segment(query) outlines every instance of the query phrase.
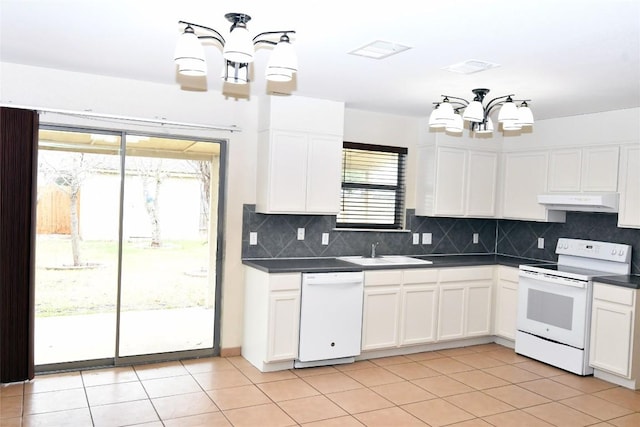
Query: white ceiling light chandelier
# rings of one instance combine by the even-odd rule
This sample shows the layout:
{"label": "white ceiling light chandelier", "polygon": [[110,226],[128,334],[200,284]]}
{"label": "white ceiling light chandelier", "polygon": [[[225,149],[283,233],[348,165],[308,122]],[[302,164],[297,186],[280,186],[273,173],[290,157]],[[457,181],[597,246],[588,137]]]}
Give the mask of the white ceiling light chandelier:
{"label": "white ceiling light chandelier", "polygon": [[222,70],[221,78],[226,82],[236,84],[245,84],[249,82],[249,65],[254,59],[255,47],[259,44],[265,44],[275,46],[267,64],[265,75],[267,80],[279,82],[286,82],[291,80],[298,67],[296,55],[288,34],[295,34],[295,30],[263,32],[252,38],[247,29],[247,23],[251,20],[251,16],[241,13],[227,13],[224,17],[232,23],[229,34],[226,39],[216,30],[205,26],[184,21],[179,21],[180,25],[185,25],[184,31],[180,36],[175,51],[174,60],[178,68],[178,73],[189,76],[203,76],[207,75],[207,69],[203,45],[201,40],[215,40],[222,46],[224,63]]}
{"label": "white ceiling light chandelier", "polygon": [[[444,129],[448,132],[456,134],[462,133],[464,126],[464,121],[470,122],[470,130],[476,134],[484,134],[493,133],[494,125],[490,115],[493,110],[500,107],[497,120],[502,125],[502,130],[515,131],[520,130],[524,127],[532,126],[534,122],[533,115],[527,103],[531,100],[513,100],[514,94],[506,95],[494,98],[487,103],[483,104],[484,99],[490,89],[479,88],[471,90],[475,96],[471,103],[465,99],[442,94],[443,100],[435,103],[435,107],[429,118],[429,128],[434,129]],[[516,102],[521,102],[520,106],[516,106]]]}

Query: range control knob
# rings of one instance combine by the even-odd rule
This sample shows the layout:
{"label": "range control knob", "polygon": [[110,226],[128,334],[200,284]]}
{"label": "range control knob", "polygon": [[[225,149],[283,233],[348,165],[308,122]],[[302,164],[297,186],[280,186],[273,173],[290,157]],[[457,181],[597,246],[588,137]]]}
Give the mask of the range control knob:
{"label": "range control knob", "polygon": [[617,251],[615,248],[613,249],[612,249],[611,253],[612,255],[616,255]]}
{"label": "range control knob", "polygon": [[625,254],[625,253],[624,249],[620,249],[618,255],[620,256],[624,256]]}

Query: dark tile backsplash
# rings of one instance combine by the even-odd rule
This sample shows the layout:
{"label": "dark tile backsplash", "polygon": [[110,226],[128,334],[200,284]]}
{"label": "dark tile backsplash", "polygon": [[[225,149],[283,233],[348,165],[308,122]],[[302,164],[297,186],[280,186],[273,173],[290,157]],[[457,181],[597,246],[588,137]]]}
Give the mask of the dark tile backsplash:
{"label": "dark tile backsplash", "polygon": [[[498,229],[496,250],[498,254],[515,255],[530,258],[553,261],[557,260],[555,249],[558,238],[562,237],[589,240],[614,242],[632,245],[632,258],[631,273],[640,275],[640,229],[617,228],[617,214],[600,213],[566,212],[566,223],[545,223],[510,220],[499,220],[497,224]],[[537,237],[543,237],[545,241],[545,250],[537,249]]]}
{"label": "dark tile backsplash", "polygon": [[[617,228],[617,214],[582,213],[568,212],[566,223],[546,223],[510,220],[418,217],[412,209],[407,210],[406,227],[408,231],[388,232],[335,230],[335,215],[268,215],[255,212],[255,205],[244,205],[243,222],[242,258],[327,257],[370,254],[372,243],[378,243],[377,254],[420,255],[445,254],[499,254],[517,256],[533,259],[556,261],[555,246],[559,237],[607,241],[630,244],[634,247],[632,254],[632,273],[640,275],[640,230]],[[412,245],[413,233],[432,233],[431,245]],[[258,245],[249,245],[249,235],[252,231],[258,233]],[[297,240],[297,230],[301,227],[305,228],[305,240]],[[537,249],[537,241],[539,237],[545,238],[545,249]],[[329,233],[329,245],[322,245],[322,233]],[[479,233],[479,243],[473,244],[473,233]]]}

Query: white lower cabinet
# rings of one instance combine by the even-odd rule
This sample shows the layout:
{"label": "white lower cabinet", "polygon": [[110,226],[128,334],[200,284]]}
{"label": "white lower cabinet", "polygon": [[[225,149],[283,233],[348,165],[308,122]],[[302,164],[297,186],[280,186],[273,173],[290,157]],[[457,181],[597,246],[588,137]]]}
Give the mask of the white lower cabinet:
{"label": "white lower cabinet", "polygon": [[635,336],[635,332],[640,325],[640,320],[636,312],[639,305],[639,295],[638,290],[598,283],[594,283],[591,325],[590,356],[589,364],[595,369],[594,375],[637,390],[640,377],[640,339]]}
{"label": "white lower cabinet", "polygon": [[452,340],[491,335],[492,324],[493,266],[464,268],[387,270],[365,271],[365,279],[362,351],[388,349],[430,343],[443,340]]}
{"label": "white lower cabinet", "polygon": [[404,270],[401,294],[401,302],[400,337],[399,346],[422,344],[435,341],[436,337],[437,308],[438,298],[437,276],[438,272],[434,269],[428,270],[416,269],[416,270]]}
{"label": "white lower cabinet", "polygon": [[494,310],[494,335],[514,341],[517,327],[517,301],[518,279],[519,269],[515,267],[497,266],[497,277]]}
{"label": "white lower cabinet", "polygon": [[410,270],[382,270],[365,272],[365,282],[363,316],[362,351],[374,350],[427,343],[435,340],[435,331],[437,307],[437,269],[412,269]]}
{"label": "white lower cabinet", "polygon": [[493,266],[488,267],[478,267],[442,269],[439,278],[439,297],[437,338],[439,341],[487,335],[491,334],[491,316],[493,280]]}
{"label": "white lower cabinet", "polygon": [[294,360],[298,355],[300,307],[301,273],[270,274],[247,266],[245,270],[245,286],[244,329],[242,351],[243,357],[262,371],[278,370],[292,368]]}
{"label": "white lower cabinet", "polygon": [[268,336],[266,362],[295,359],[298,352],[298,344],[300,297],[300,292],[297,290],[270,291],[269,302]]}
{"label": "white lower cabinet", "polygon": [[363,318],[362,351],[396,347],[399,341],[399,328],[402,270],[381,270],[377,271],[365,271],[364,278]]}

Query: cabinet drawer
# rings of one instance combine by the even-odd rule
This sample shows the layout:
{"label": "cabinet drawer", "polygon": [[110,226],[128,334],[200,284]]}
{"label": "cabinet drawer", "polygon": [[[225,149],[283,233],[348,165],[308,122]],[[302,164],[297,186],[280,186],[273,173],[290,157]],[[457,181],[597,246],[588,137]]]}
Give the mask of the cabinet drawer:
{"label": "cabinet drawer", "polygon": [[403,282],[404,284],[427,283],[433,283],[437,282],[438,274],[438,269],[411,269],[409,270],[404,270]]}
{"label": "cabinet drawer", "polygon": [[632,306],[634,302],[634,290],[612,285],[606,285],[595,283],[593,291],[593,298],[596,299],[629,306]]}
{"label": "cabinet drawer", "polygon": [[295,290],[301,290],[301,273],[288,273],[286,274],[271,274],[269,278],[269,290],[272,291]]}
{"label": "cabinet drawer", "polygon": [[399,269],[397,270],[366,271],[365,272],[364,286],[370,286],[393,285],[400,285],[402,279],[402,275],[403,271]]}
{"label": "cabinet drawer", "polygon": [[500,280],[515,282],[517,283],[519,280],[519,269],[514,267],[499,267],[498,272]]}
{"label": "cabinet drawer", "polygon": [[493,280],[493,266],[486,267],[460,268],[441,269],[440,282],[462,281],[483,280]]}

